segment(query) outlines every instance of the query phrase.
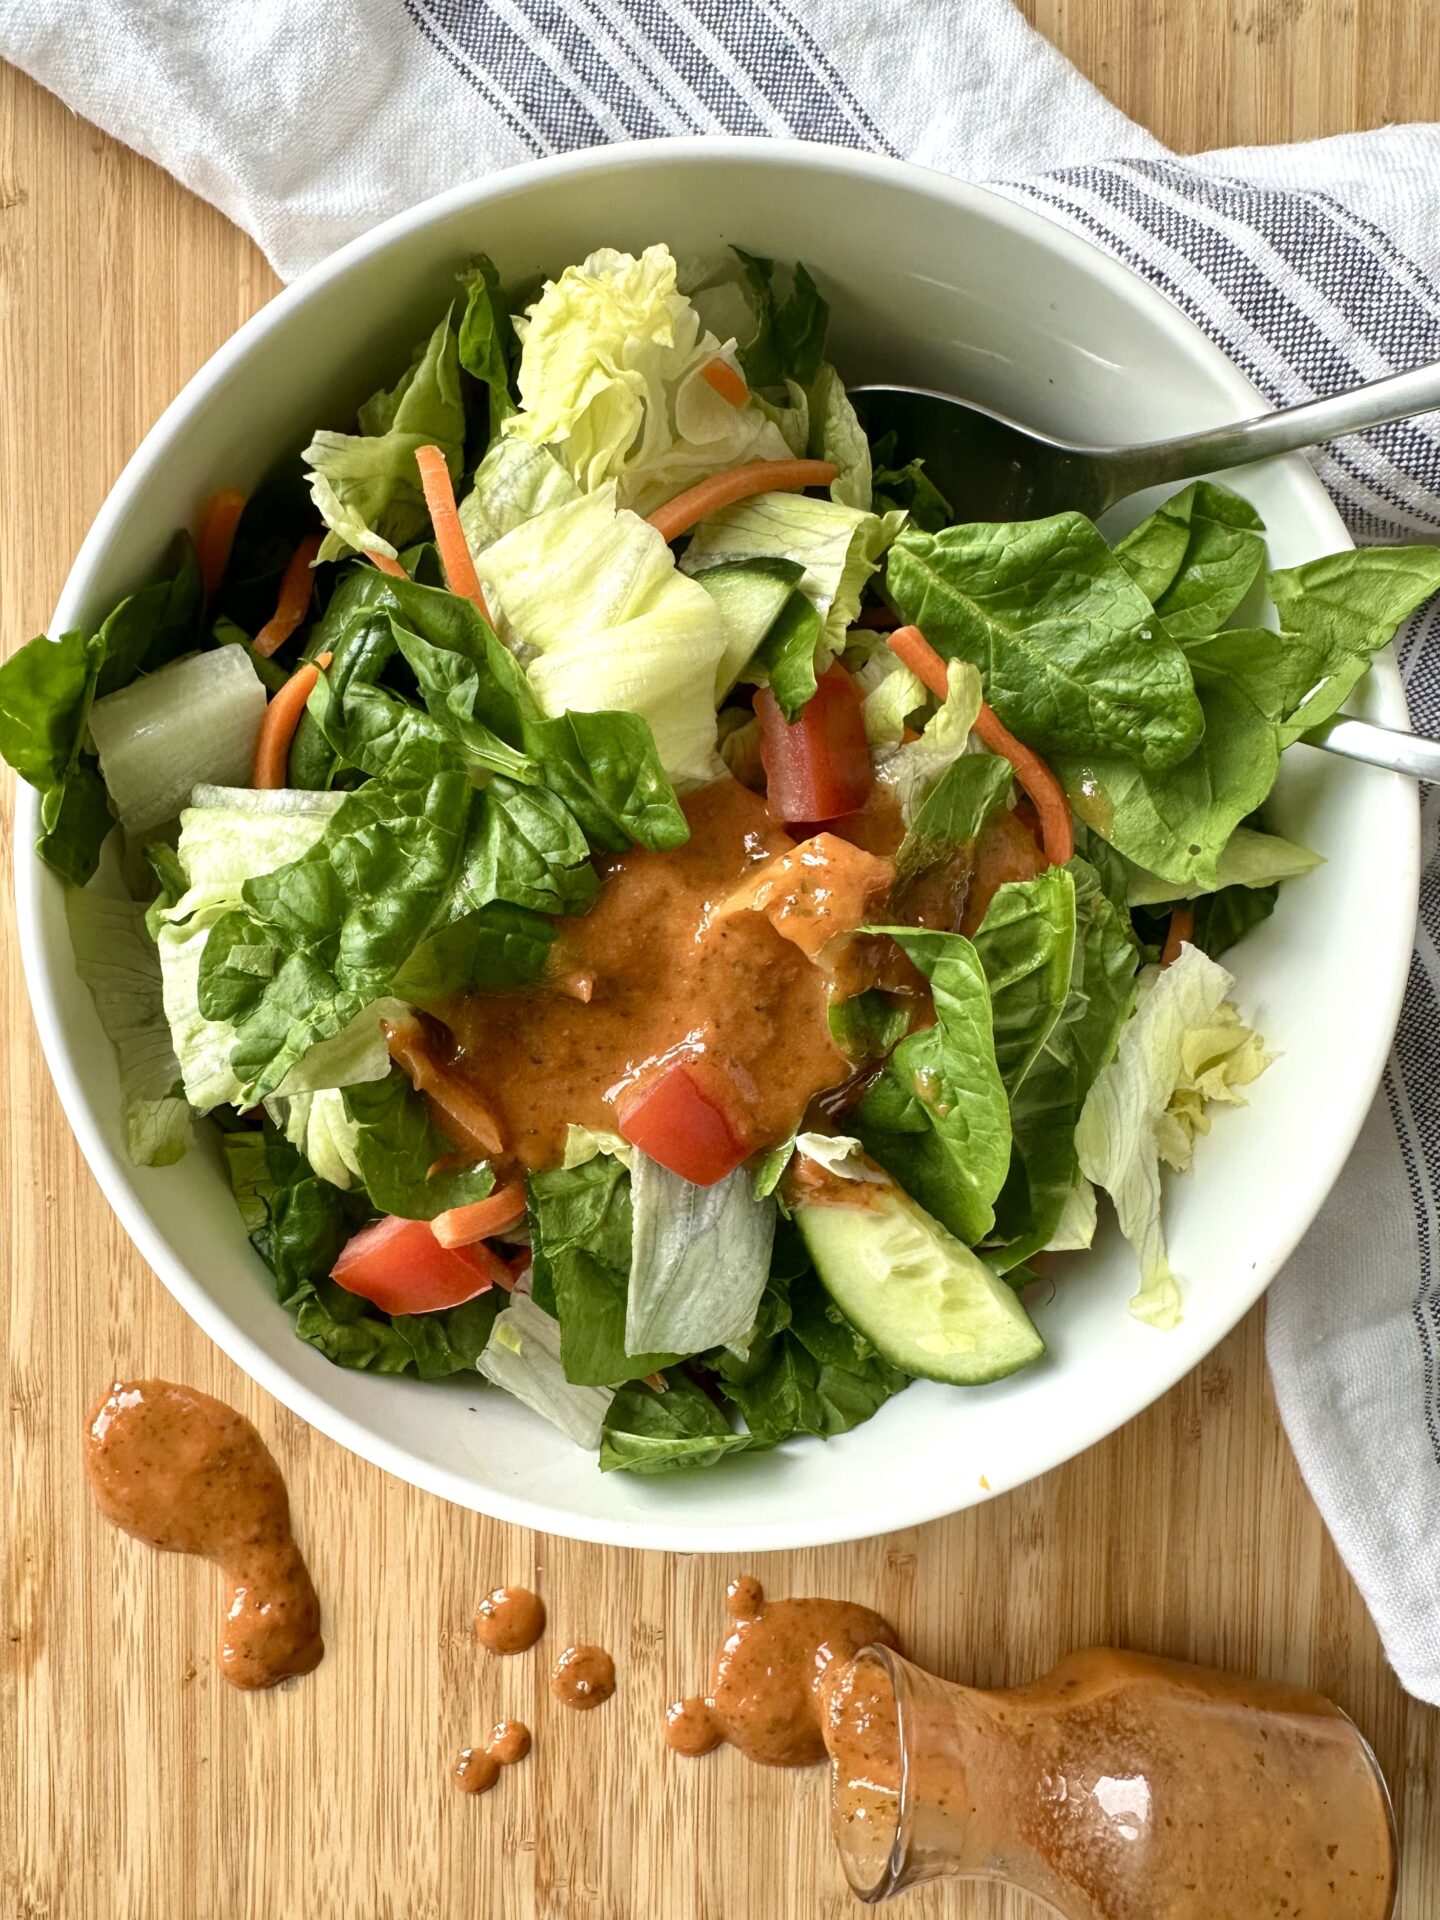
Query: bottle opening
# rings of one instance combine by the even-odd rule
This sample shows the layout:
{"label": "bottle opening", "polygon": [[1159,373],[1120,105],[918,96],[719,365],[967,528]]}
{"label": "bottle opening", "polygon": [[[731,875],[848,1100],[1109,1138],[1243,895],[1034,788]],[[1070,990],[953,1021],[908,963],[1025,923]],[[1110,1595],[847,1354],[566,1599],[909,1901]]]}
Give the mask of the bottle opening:
{"label": "bottle opening", "polygon": [[908,1850],[909,1801],[907,1784],[904,1663],[883,1646],[865,1648],[841,1670],[831,1687],[824,1719],[824,1734],[829,1755],[832,1834],[848,1884],[862,1901],[875,1904],[901,1887]]}

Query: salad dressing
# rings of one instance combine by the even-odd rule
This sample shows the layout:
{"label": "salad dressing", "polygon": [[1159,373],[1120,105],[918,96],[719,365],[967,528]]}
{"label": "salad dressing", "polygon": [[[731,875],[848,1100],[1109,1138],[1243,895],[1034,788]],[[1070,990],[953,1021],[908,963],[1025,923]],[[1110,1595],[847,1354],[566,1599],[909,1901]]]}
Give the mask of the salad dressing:
{"label": "salad dressing", "polygon": [[451,1768],[451,1777],[459,1791],[477,1795],[489,1792],[497,1782],[502,1768],[517,1764],[527,1756],[531,1747],[531,1733],[524,1723],[513,1720],[503,1720],[496,1725],[486,1746],[462,1748],[457,1754]]}
{"label": "salad dressing", "polygon": [[766,1603],[759,1581],[744,1575],[727,1588],[726,1607],[734,1623],[716,1652],[708,1693],[677,1702],[667,1712],[665,1738],[672,1749],[689,1757],[705,1753],[726,1741],[758,1764],[785,1767],[814,1765],[826,1758],[822,1724],[828,1682],[867,1644],[897,1645],[894,1630],[877,1612],[851,1603],[806,1597]]}
{"label": "salad dressing", "polygon": [[540,1638],[546,1623],[545,1606],[539,1596],[526,1588],[501,1586],[490,1593],[478,1604],[475,1620],[475,1637],[488,1652],[499,1655],[511,1655],[528,1651]]}
{"label": "salad dressing", "polygon": [[566,1648],[557,1660],[550,1683],[552,1694],[562,1705],[577,1711],[589,1711],[602,1705],[612,1697],[616,1683],[614,1663],[608,1652],[599,1646],[581,1643]]}
{"label": "salad dressing", "polygon": [[563,923],[552,954],[552,979],[587,981],[588,999],[555,989],[458,995],[432,1009],[455,1036],[454,1063],[502,1118],[511,1151],[530,1170],[560,1163],[570,1122],[613,1133],[616,1097],[647,1067],[680,1050],[703,1052],[732,1074],[754,1127],[757,1149],[785,1140],[815,1095],[846,1080],[850,1069],[831,1039],[828,1020],[830,977],[759,913],[715,914],[747,874],[796,844],[759,797],[729,778],[688,795],[683,805],[692,833],[686,845],[662,853],[639,849],[601,861],[604,884],[589,915]]}
{"label": "salad dressing", "polygon": [[315,1669],[323,1655],[318,1597],[290,1529],[288,1496],[280,1470],[256,1430],[244,1417],[219,1401],[188,1387],[154,1379],[115,1384],[90,1415],[85,1432],[85,1466],[97,1506],[110,1521],[155,1548],[209,1558],[222,1568],[230,1585],[217,1661],[224,1679],[240,1689],[261,1689]]}

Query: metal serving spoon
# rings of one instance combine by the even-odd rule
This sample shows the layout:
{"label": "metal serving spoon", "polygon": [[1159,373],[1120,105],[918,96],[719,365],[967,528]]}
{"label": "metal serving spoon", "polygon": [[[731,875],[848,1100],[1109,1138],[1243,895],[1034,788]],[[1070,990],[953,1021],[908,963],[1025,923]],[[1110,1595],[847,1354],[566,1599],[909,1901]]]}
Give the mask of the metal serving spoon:
{"label": "metal serving spoon", "polygon": [[[894,430],[907,458],[923,457],[926,473],[950,502],[958,520],[1035,519],[1070,508],[1095,518],[1128,495],[1156,485],[1212,474],[1440,408],[1440,362],[1226,426],[1126,448],[1073,445],[1036,432],[998,413],[934,390],[876,384],[849,390],[871,440]],[[1330,752],[1433,782],[1440,782],[1440,742],[1341,715],[1304,736],[1307,742]]]}

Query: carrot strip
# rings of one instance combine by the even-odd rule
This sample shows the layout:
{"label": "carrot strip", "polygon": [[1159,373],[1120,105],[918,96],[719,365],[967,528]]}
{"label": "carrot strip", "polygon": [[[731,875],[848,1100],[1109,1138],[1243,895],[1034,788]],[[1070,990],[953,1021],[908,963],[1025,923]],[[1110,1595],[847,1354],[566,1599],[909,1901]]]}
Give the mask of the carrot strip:
{"label": "carrot strip", "polygon": [[[983,744],[1009,761],[1022,788],[1030,795],[1039,817],[1045,853],[1052,864],[1065,865],[1074,854],[1073,823],[1067,798],[1058,780],[1042,758],[1008,731],[989,705],[982,702],[974,727]],[[888,645],[937,698],[944,699],[948,691],[947,665],[917,627],[905,626],[890,634]]]}
{"label": "carrot strip", "polygon": [[252,644],[256,653],[265,658],[272,656],[294,633],[302,623],[308,610],[312,591],[312,568],[320,548],[322,536],[317,532],[306,535],[296,546],[282,576],[275,613],[256,635]]}
{"label": "carrot strip", "polygon": [[301,665],[266,705],[256,742],[251,785],[257,789],[279,790],[287,785],[288,754],[310,693],[318,681],[320,670],[330,666],[332,655],[325,651],[313,662]]}
{"label": "carrot strip", "polygon": [[489,613],[464,533],[459,521],[452,483],[444,455],[437,446],[428,445],[417,448],[416,455],[424,495],[449,590],[455,595],[468,599],[489,623]]}
{"label": "carrot strip", "polygon": [[425,1096],[442,1131],[453,1141],[472,1150],[477,1156],[503,1153],[506,1144],[501,1124],[478,1090],[452,1067],[434,1058],[425,1031],[413,1015],[381,1023],[390,1056],[406,1072],[416,1090]]}
{"label": "carrot strip", "polygon": [[207,598],[213,598],[221,585],[240,518],[246,504],[246,494],[234,488],[223,490],[212,497],[205,507],[196,539],[196,553]]}
{"label": "carrot strip", "polygon": [[408,579],[408,575],[398,559],[379,551],[365,549],[367,556],[380,571],[392,577]]}
{"label": "carrot strip", "polygon": [[1167,967],[1179,958],[1182,946],[1192,940],[1194,931],[1194,911],[1192,906],[1182,902],[1172,910],[1160,963],[1162,967]]}
{"label": "carrot strip", "polygon": [[785,459],[749,463],[714,475],[676,496],[647,517],[649,522],[669,543],[721,508],[757,495],[777,491],[798,491],[813,486],[829,485],[840,471],[834,463],[810,459]]}
{"label": "carrot strip", "polygon": [[482,1200],[447,1210],[436,1216],[431,1223],[433,1233],[441,1245],[451,1249],[484,1240],[518,1224],[526,1216],[526,1196],[524,1182],[518,1179],[500,1186]]}
{"label": "carrot strip", "polygon": [[738,408],[746,406],[750,398],[750,390],[742,375],[718,354],[700,369],[700,376],[722,398]]}

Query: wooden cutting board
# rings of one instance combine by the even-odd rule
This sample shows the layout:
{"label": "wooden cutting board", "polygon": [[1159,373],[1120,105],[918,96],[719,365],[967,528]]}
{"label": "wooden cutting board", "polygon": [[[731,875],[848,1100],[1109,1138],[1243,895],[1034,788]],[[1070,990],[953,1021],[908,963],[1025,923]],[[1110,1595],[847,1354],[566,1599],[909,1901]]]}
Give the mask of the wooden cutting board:
{"label": "wooden cutting board", "polygon": [[[8,1491],[0,1772],[0,1914],[7,1920],[437,1920],[444,1916],[809,1920],[854,1912],[827,1851],[820,1779],[762,1774],[724,1752],[694,1764],[667,1759],[660,1740],[664,1706],[702,1678],[734,1563],[578,1546],[493,1524],[398,1484],[324,1440],[255,1388],[187,1320],[126,1241],[70,1139],[35,1041],[14,947],[7,833],[4,905],[6,1372],[0,1414]],[[749,1562],[773,1592],[834,1592],[879,1607],[920,1660],[984,1685],[1028,1678],[1075,1645],[1113,1641],[1314,1684],[1345,1705],[1372,1739],[1394,1787],[1407,1844],[1402,1920],[1440,1913],[1440,1715],[1405,1700],[1298,1476],[1267,1388],[1259,1311],[1147,1415],[1078,1461],[991,1505],[877,1542]],[[43,626],[85,527],[141,434],[190,373],[276,288],[257,251],[216,213],[10,71],[0,74],[0,579],[7,649]],[[1432,0],[1031,0],[1027,11],[1120,102],[1180,148],[1300,136],[1435,112],[1440,65]],[[113,1377],[149,1373],[195,1383],[247,1411],[280,1458],[326,1611],[327,1658],[315,1676],[268,1697],[236,1695],[214,1673],[219,1576],[114,1535],[95,1515],[83,1490],[78,1439],[83,1411]],[[485,1664],[470,1636],[475,1599],[506,1578],[541,1587],[557,1634],[598,1639],[616,1654],[621,1690],[608,1707],[562,1726],[537,1658]],[[507,1712],[536,1729],[536,1753],[485,1800],[468,1801],[447,1784],[447,1758]],[[902,1913],[959,1917],[1039,1914],[1029,1903],[954,1886],[913,1896]]]}

